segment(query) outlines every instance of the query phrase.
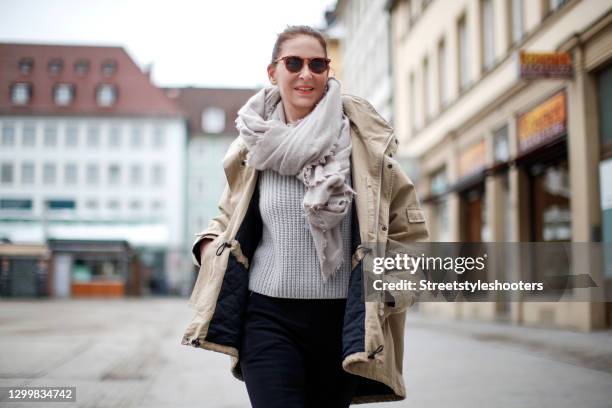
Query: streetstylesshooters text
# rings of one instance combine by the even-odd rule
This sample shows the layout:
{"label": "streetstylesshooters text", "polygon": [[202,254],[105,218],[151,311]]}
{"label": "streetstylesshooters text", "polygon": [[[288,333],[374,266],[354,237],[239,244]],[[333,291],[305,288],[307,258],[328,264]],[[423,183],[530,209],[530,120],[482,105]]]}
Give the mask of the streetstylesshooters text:
{"label": "streetstylesshooters text", "polygon": [[[459,275],[471,271],[482,271],[486,266],[487,254],[477,257],[437,257],[421,255],[422,256],[413,256],[405,254],[397,254],[393,257],[373,257],[373,274],[381,275],[388,271],[406,271],[413,275],[418,271],[453,271]],[[501,282],[496,279],[492,282],[484,282],[479,279],[475,282],[463,281],[441,282],[435,282],[425,279],[419,280],[417,289],[417,282],[405,279],[386,281],[382,279],[375,279],[373,283],[373,288],[378,291],[383,290],[393,291],[402,290],[417,290],[426,291],[439,290],[468,291],[472,292],[484,290],[516,290],[541,291],[545,288],[542,282]]]}

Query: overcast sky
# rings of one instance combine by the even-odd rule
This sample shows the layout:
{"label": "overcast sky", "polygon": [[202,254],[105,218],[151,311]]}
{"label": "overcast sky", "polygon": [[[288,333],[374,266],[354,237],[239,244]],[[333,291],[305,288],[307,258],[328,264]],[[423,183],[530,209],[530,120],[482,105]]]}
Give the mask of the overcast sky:
{"label": "overcast sky", "polygon": [[263,1],[247,0],[57,0],[0,0],[0,42],[27,42],[73,44],[114,45],[123,46],[140,67],[153,63],[153,81],[159,86],[257,87],[267,84],[266,68],[276,36],[288,24],[304,24],[320,27],[324,24],[324,11],[335,4],[335,0],[307,0],[297,1],[267,0]]}

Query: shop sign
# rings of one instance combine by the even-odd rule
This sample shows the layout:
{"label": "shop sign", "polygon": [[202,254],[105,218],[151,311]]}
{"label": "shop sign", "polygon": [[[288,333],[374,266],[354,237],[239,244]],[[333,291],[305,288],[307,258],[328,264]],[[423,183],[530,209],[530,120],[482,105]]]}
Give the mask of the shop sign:
{"label": "shop sign", "polygon": [[461,178],[475,173],[485,167],[486,159],[485,141],[483,140],[474,144],[465,149],[461,154],[459,160],[459,174]]}
{"label": "shop sign", "polygon": [[518,128],[519,150],[522,152],[530,150],[567,133],[566,96],[565,92],[560,92],[529,111],[522,114],[518,118]]}
{"label": "shop sign", "polygon": [[537,79],[546,78],[565,79],[572,78],[573,74],[573,68],[570,54],[566,52],[537,53],[521,51],[519,54],[519,68],[520,78],[525,79]]}

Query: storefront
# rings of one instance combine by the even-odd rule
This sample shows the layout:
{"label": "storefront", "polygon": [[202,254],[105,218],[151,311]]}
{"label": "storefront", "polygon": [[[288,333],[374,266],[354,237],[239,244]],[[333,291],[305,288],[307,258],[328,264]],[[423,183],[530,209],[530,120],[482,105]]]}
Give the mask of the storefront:
{"label": "storefront", "polygon": [[52,255],[51,294],[56,297],[120,297],[126,295],[138,295],[141,291],[142,274],[139,260],[135,253],[126,241],[105,241],[93,240],[89,241],[77,240],[60,240],[52,239],[47,242]]}
{"label": "storefront", "polygon": [[460,238],[462,242],[481,242],[489,240],[487,218],[487,210],[485,182],[485,174],[486,152],[485,143],[484,139],[470,145],[461,152],[459,160],[459,179],[454,185],[452,189],[458,193],[460,198],[460,217],[461,221],[460,230]]}

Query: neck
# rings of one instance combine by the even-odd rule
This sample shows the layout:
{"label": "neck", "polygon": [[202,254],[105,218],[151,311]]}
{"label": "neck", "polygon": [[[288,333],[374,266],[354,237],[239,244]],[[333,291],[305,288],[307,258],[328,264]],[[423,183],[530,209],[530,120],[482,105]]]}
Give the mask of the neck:
{"label": "neck", "polygon": [[310,110],[302,109],[294,109],[290,107],[286,106],[283,102],[283,106],[285,114],[285,119],[287,123],[287,124],[291,124],[295,123],[300,120],[306,116],[310,113]]}

